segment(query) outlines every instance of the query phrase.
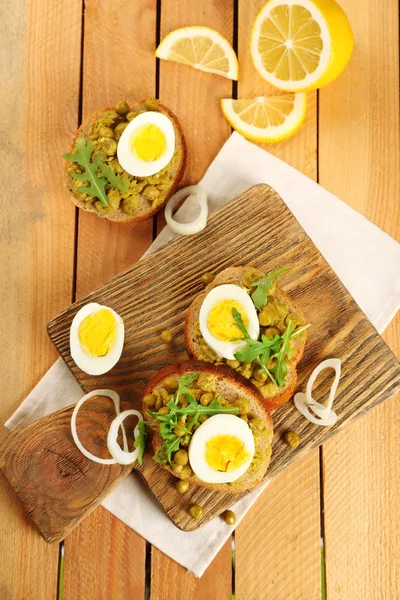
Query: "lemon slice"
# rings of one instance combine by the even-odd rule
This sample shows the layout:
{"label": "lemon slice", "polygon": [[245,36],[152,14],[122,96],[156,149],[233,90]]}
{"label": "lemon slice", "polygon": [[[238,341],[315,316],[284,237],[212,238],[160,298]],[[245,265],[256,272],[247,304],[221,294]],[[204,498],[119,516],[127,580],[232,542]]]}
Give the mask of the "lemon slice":
{"label": "lemon slice", "polygon": [[232,127],[247,139],[259,142],[277,142],[291,136],[300,127],[304,120],[306,112],[307,99],[305,93],[290,93],[282,95],[269,97],[259,97],[252,99],[243,99],[239,100],[221,99],[221,105],[224,115]]}
{"label": "lemon slice", "polygon": [[156,51],[156,57],[186,64],[203,71],[218,74],[230,79],[238,80],[238,63],[236,55],[232,47],[224,37],[214,30],[210,28],[201,26],[193,26],[191,27],[186,27],[175,30],[168,34],[160,44]]}
{"label": "lemon slice", "polygon": [[307,91],[319,88],[335,79],[342,72],[350,58],[354,45],[352,32],[347,16],[335,0],[270,0],[262,9],[258,15],[253,26],[251,40],[251,55],[255,68],[264,79],[279,89],[287,91]]}

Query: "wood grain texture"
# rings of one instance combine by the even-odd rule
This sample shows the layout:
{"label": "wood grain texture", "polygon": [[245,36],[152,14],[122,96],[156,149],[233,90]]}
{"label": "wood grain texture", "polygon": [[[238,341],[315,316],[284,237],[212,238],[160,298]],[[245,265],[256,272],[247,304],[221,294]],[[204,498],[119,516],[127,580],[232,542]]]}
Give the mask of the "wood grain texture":
{"label": "wood grain texture", "polygon": [[201,578],[197,578],[180,565],[165,555],[154,547],[152,549],[151,574],[151,600],[225,600],[232,600],[232,545],[231,538],[229,538]]}
{"label": "wood grain texture", "polygon": [[[219,99],[226,96],[230,98],[232,91],[232,82],[222,77],[202,72],[181,64],[168,61],[160,61],[159,97],[177,116],[183,129],[187,146],[187,165],[185,174],[180,187],[197,183],[205,172],[211,161],[215,157],[224,141],[229,137],[230,127],[224,118],[219,106]],[[206,26],[213,27],[228,39],[232,41],[233,29],[233,0],[210,0],[204,3],[190,2],[177,2],[173,0],[163,0],[161,4],[161,39],[176,28],[191,25]]]}
{"label": "wood grain texture", "polygon": [[[155,95],[155,61],[154,54],[156,15],[156,0],[146,0],[138,2],[132,2],[101,0],[89,0],[85,2],[84,23],[83,86],[82,94],[83,120],[94,111],[113,104],[120,99],[126,99],[130,104]],[[138,260],[152,241],[152,219],[140,223],[116,225],[95,215],[80,211],[79,217],[77,278],[76,297],[86,294]]]}
{"label": "wood grain texture", "polygon": [[[180,187],[198,182],[230,133],[230,127],[222,115],[219,100],[232,94],[232,82],[222,77],[201,72],[183,65],[165,61],[159,61],[159,95],[177,114],[183,126],[188,151],[186,171]],[[171,559],[154,547],[152,553],[151,586],[150,594],[152,599],[175,600],[175,598],[213,598],[230,599],[232,583],[230,550],[220,552],[200,580],[196,580],[191,576],[183,576],[184,570]],[[233,36],[234,4],[233,0],[209,0],[205,2],[177,2],[173,0],[163,0],[161,4],[160,27],[160,35],[161,39],[176,28],[191,25],[211,26],[232,42]],[[156,224],[159,232],[165,224],[164,213],[158,213]],[[165,577],[166,573],[173,573],[174,577]],[[230,547],[230,539],[225,547]]]}
{"label": "wood grain texture", "polygon": [[74,600],[93,598],[97,600],[112,600],[116,599],[141,600],[144,596],[145,554],[138,545],[139,536],[104,508],[100,507],[85,519],[85,526],[78,526],[67,539],[68,547],[65,554],[64,573],[63,598],[70,598]]}
{"label": "wood grain texture", "polygon": [[276,600],[320,600],[320,528],[319,513],[312,498],[319,497],[319,471],[316,467],[315,452],[311,452],[304,459],[289,467],[270,482],[266,489],[238,526],[235,533],[236,549],[236,592],[238,600],[262,600],[269,598]]}
{"label": "wood grain texture", "polygon": [[[342,375],[336,400],[339,417],[335,425],[327,429],[316,426],[304,420],[290,403],[273,412],[276,437],[268,477],[272,477],[303,454],[326,440],[343,425],[400,389],[400,365],[274,190],[265,185],[259,185],[242,194],[212,214],[204,231],[189,239],[178,238],[125,273],[116,277],[102,288],[76,303],[49,323],[49,335],[74,375],[86,392],[101,387],[115,389],[130,406],[140,407],[140,397],[152,374],[167,364],[185,357],[183,334],[183,313],[200,287],[200,274],[206,270],[218,271],[231,265],[251,264],[268,271],[283,264],[292,265],[284,286],[312,323],[304,356],[299,366],[299,389],[316,364],[333,353],[342,360]],[[72,361],[69,351],[69,330],[74,315],[85,303],[94,301],[112,307],[125,321],[125,344],[121,359],[111,372],[97,378],[82,373]],[[178,502],[175,494],[168,494],[171,484],[167,473],[155,465],[152,471],[143,473],[157,499],[161,502],[169,517],[183,530],[192,530],[229,507],[232,502],[230,495],[217,494],[205,489],[189,490],[189,499],[203,506],[205,518],[195,523],[186,512],[187,498]],[[287,427],[297,430],[303,442],[293,453],[278,437]],[[174,343],[167,348],[162,346],[159,335],[166,326],[174,332]],[[316,389],[320,396],[327,390],[328,378],[322,377]],[[242,224],[240,232],[235,224],[238,213]],[[146,306],[146,321],[142,320],[144,302]],[[234,238],[229,233],[233,231],[237,232]]]}
{"label": "wood grain texture", "polygon": [[[231,132],[230,126],[223,116],[220,106],[220,98],[232,97],[232,82],[224,77],[202,72],[185,65],[168,61],[160,61],[159,76],[159,99],[172,109],[179,119],[184,132],[187,149],[187,160],[185,173],[180,183],[180,187],[197,184]],[[234,6],[233,0],[207,0],[207,2],[177,2],[173,0],[164,0],[161,4],[161,39],[177,28],[191,25],[212,27],[232,42]],[[159,213],[157,217],[158,232],[165,226],[164,213]]]}
{"label": "wood grain texture", "polygon": [[[94,462],[83,455],[74,443],[71,431],[72,406],[42,418],[24,427],[16,429],[3,438],[0,448],[0,468],[22,503],[25,509],[39,528],[40,532],[47,542],[62,541],[79,521],[96,507],[122,478],[131,473],[131,467],[117,464],[105,465]],[[79,411],[76,423],[79,438],[84,447],[100,458],[109,458],[106,435],[112,420],[115,416],[114,406],[108,398],[96,396],[85,403]]]}
{"label": "wood grain texture", "polygon": [[[74,208],[63,202],[61,179],[61,152],[75,126],[78,101],[80,41],[80,2],[34,1],[27,0],[19,2],[2,2],[0,9],[0,31],[2,50],[0,55],[1,101],[2,106],[0,160],[2,168],[2,208],[0,216],[1,284],[1,304],[0,331],[3,342],[3,356],[1,372],[1,424],[9,417],[57,356],[47,338],[45,330],[47,318],[71,299],[73,264]],[[54,598],[56,593],[58,566],[58,548],[48,546],[38,534],[3,478],[1,478],[0,509],[2,520],[0,531],[0,597],[5,600],[28,598]]]}
{"label": "wood grain texture", "polygon": [[[398,2],[390,1],[383,5],[375,0],[366,4],[349,0],[340,0],[348,15],[355,34],[355,49],[351,61],[339,80],[320,91],[320,182],[400,241],[400,178],[399,107]],[[398,558],[400,543],[400,520],[398,506],[400,484],[398,431],[400,427],[398,395],[371,413],[323,447],[327,596],[334,600],[349,598],[368,600],[397,598],[400,569]],[[400,314],[384,334],[395,353],[400,354]]]}
{"label": "wood grain texture", "polygon": [[[305,122],[295,135],[276,144],[257,144],[313,179],[316,179],[317,139],[316,100],[316,92],[307,93],[307,113]],[[278,95],[283,93],[264,81],[254,68],[250,54],[250,40],[252,27],[257,14],[265,4],[265,0],[239,0],[238,31],[238,53],[240,72],[238,84],[238,98],[251,98],[261,95]]]}
{"label": "wood grain texture", "polygon": [[[320,541],[320,500],[319,477],[320,468],[319,451],[314,449],[311,454],[280,474],[271,486],[267,488],[236,531],[236,600],[247,600],[263,599],[266,594],[275,600],[294,598],[304,599],[321,598]],[[261,146],[313,179],[317,177],[317,141],[316,92],[308,94],[307,120],[293,137],[277,144]],[[251,30],[254,21],[265,0],[239,0],[238,35],[239,60],[241,72],[238,84],[238,97],[243,98],[266,94],[281,93],[271,86],[260,77],[253,66],[249,51]],[[304,526],[304,515],[307,515],[307,526]],[[278,513],[280,518],[269,517]]]}
{"label": "wood grain texture", "polygon": [[[130,103],[155,95],[155,60],[154,55],[156,28],[156,0],[143,0],[132,2],[101,0],[87,0],[84,4],[84,32],[82,98],[83,119],[92,112],[124,98]],[[100,508],[91,515],[90,522],[81,524],[67,539],[65,545],[64,600],[75,600],[75,586],[79,585],[80,595],[87,600],[109,599],[108,593],[113,590],[112,600],[129,597],[144,597],[144,583],[145,541],[125,525],[110,525],[110,515]],[[76,297],[80,297],[131,265],[140,258],[152,241],[152,220],[130,225],[117,225],[79,211],[78,250],[76,273]],[[101,580],[102,589],[93,585],[93,577],[86,577],[87,573],[97,573],[100,565],[104,571]],[[115,563],[123,554],[123,547],[131,549],[125,570]],[[85,542],[86,555],[82,561],[81,548],[82,538]],[[111,584],[115,581],[115,571],[121,576],[114,589]],[[106,552],[102,543],[107,540]],[[112,523],[117,520],[111,516]]]}

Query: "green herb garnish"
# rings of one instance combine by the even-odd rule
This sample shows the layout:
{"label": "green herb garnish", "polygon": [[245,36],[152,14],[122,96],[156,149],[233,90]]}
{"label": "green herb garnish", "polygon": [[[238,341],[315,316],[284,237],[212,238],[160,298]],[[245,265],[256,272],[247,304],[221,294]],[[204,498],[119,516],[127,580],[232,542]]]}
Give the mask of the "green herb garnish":
{"label": "green herb garnish", "polygon": [[[304,326],[295,331],[295,321],[290,321],[285,331],[281,336],[277,334],[271,339],[264,335],[261,336],[261,341],[251,339],[245,327],[240,313],[233,307],[232,314],[236,324],[245,336],[242,338],[235,338],[231,340],[232,342],[241,340],[246,342],[246,346],[237,351],[234,355],[236,359],[247,364],[252,363],[255,359],[259,364],[261,369],[266,372],[275,385],[281,387],[284,385],[288,369],[287,368],[286,359],[291,350],[289,346],[290,339],[302,332],[310,326],[310,324]],[[271,359],[276,359],[276,364],[268,370],[266,365]]]}
{"label": "green herb garnish", "polygon": [[144,450],[145,450],[146,443],[147,437],[146,426],[145,422],[141,421],[139,421],[138,426],[139,434],[134,443],[134,448],[139,448],[138,461],[141,466],[142,463]]}
{"label": "green herb garnish", "polygon": [[281,274],[287,271],[287,268],[280,268],[271,272],[257,281],[251,284],[251,287],[256,287],[255,291],[251,295],[251,297],[256,308],[259,312],[265,304],[266,306],[268,299],[268,294],[271,290],[274,282],[278,280]]}
{"label": "green herb garnish", "polygon": [[[166,405],[170,411],[168,415],[148,411],[146,415],[159,421],[159,430],[163,443],[154,459],[159,462],[172,464],[172,454],[178,450],[183,437],[192,435],[194,426],[202,415],[210,416],[223,413],[232,414],[237,414],[239,410],[237,407],[225,407],[221,405],[219,396],[214,399],[208,406],[201,406],[190,394],[189,385],[198,378],[198,373],[190,373],[181,377],[178,389],[173,398]],[[177,404],[180,394],[183,394],[188,402],[188,406],[180,408]],[[176,436],[175,429],[184,429],[184,436]],[[184,415],[187,420],[183,422]]]}
{"label": "green herb garnish", "polygon": [[120,174],[116,174],[111,166],[103,162],[99,162],[99,167],[103,176],[106,177],[108,185],[119,190],[123,194],[129,191],[129,181],[125,175],[122,181]]}
{"label": "green herb garnish", "polygon": [[[198,378],[199,372],[194,372],[186,375],[181,376],[178,384],[178,388],[174,395],[174,403],[177,404],[180,395],[182,394],[186,397],[187,394],[189,394],[189,386]],[[191,397],[193,401],[194,399]]]}
{"label": "green herb garnish", "polygon": [[[129,180],[125,177],[123,181],[119,174],[115,173],[111,166],[104,163],[104,158],[103,154],[99,154],[92,162],[91,157],[93,147],[93,143],[91,139],[86,140],[83,136],[77,138],[75,143],[76,149],[76,153],[67,153],[62,155],[65,160],[76,163],[85,169],[83,173],[71,173],[72,177],[88,184],[87,186],[78,188],[77,191],[98,198],[103,208],[109,204],[109,199],[105,190],[105,185],[118,189],[122,193],[126,193],[129,188]],[[97,175],[100,170],[101,176]]]}

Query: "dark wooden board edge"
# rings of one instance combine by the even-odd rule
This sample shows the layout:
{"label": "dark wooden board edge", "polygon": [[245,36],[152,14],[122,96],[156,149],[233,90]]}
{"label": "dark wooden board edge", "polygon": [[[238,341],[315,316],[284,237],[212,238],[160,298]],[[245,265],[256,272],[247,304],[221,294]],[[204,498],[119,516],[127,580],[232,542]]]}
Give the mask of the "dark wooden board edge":
{"label": "dark wooden board edge", "polygon": [[[378,394],[368,405],[358,408],[354,417],[358,416],[392,395],[400,389],[400,366],[395,356],[379,337],[380,343],[386,346],[386,357],[391,364],[389,376],[383,384],[384,391]],[[130,269],[115,277],[103,287],[76,303],[61,313],[48,324],[49,335],[56,347],[60,349],[53,333],[58,329],[58,323],[64,316],[69,317],[73,309],[81,307],[85,302],[96,300],[98,294],[115,285],[119,285],[122,279],[137,271],[139,262]],[[238,202],[246,202],[253,194],[261,194],[265,201],[273,195],[279,198],[284,212],[289,213],[291,218],[296,221],[298,226],[314,248],[313,244],[290,211],[272,188],[264,184],[260,184],[251,188],[231,201],[228,205]],[[170,242],[155,253],[144,259],[141,263],[146,261],[149,268],[161,260],[165,253],[177,252],[182,243],[181,237]],[[306,421],[292,408],[288,423],[301,430],[306,443],[311,434],[307,430],[315,431],[315,428]],[[307,449],[302,444],[296,452],[292,452],[284,462],[276,468],[271,464],[271,470],[266,474],[266,479],[274,476],[284,468],[306,452]],[[310,443],[309,449],[314,448],[330,437],[342,426],[344,419],[339,417],[337,424],[331,428],[327,435],[320,433]],[[369,326],[370,334],[372,329],[378,337],[374,329],[341,282],[339,283],[352,302],[357,308],[359,318],[367,321]],[[278,432],[282,429],[282,417],[287,413],[287,406],[275,412],[274,419],[278,419]],[[218,222],[219,213],[226,211],[227,204],[211,214],[209,223]],[[337,279],[337,277],[317,250],[315,249],[320,259],[319,262],[324,265],[329,274]],[[76,369],[71,360],[66,360],[66,363],[76,377]],[[200,526],[215,515],[206,516],[203,521],[195,522],[195,526]],[[229,505],[238,498],[234,496],[228,496]],[[282,453],[282,445],[277,434],[275,445],[280,444]],[[178,527],[174,514],[169,515]],[[192,530],[193,522],[188,525],[188,530]],[[182,524],[181,528],[186,529],[186,525]],[[193,249],[193,238],[190,242]],[[220,513],[226,508],[221,507]],[[66,358],[61,350],[61,355]],[[350,419],[347,415],[346,420]]]}

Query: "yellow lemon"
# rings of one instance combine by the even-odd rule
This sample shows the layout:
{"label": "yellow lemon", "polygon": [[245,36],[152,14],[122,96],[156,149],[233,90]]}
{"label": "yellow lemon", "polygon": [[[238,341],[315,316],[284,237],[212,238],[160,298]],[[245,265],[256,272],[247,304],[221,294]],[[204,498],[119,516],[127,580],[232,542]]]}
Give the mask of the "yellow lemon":
{"label": "yellow lemon", "polygon": [[218,74],[230,79],[238,80],[238,63],[236,55],[232,47],[229,43],[221,34],[210,28],[202,26],[191,26],[182,28],[175,30],[168,34],[160,44],[156,51],[156,57],[186,64],[203,71]]}
{"label": "yellow lemon", "polygon": [[262,142],[277,142],[291,136],[302,124],[306,114],[307,98],[305,93],[290,93],[282,95],[267,97],[259,97],[252,99],[242,99],[238,100],[226,99],[221,100],[221,105],[224,115],[232,127],[246,138],[253,141]]}
{"label": "yellow lemon", "polygon": [[251,55],[255,68],[264,79],[281,90],[298,92],[314,90],[323,86],[337,78],[349,61],[354,44],[352,31],[347,16],[335,0],[270,0],[260,11],[253,26],[251,40]]}

